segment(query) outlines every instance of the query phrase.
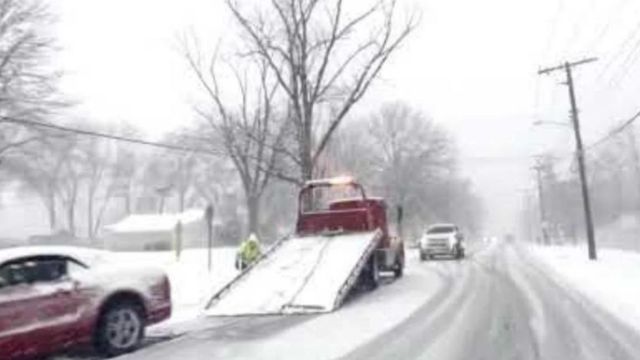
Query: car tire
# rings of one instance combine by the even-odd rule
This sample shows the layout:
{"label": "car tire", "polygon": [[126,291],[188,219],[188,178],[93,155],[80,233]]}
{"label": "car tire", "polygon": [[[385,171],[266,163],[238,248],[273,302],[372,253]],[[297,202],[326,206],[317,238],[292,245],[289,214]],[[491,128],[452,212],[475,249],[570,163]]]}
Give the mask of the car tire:
{"label": "car tire", "polygon": [[145,326],[145,320],[141,306],[132,301],[123,301],[108,305],[102,313],[98,322],[95,341],[98,352],[109,357],[115,356],[130,352],[138,348],[144,336]]}
{"label": "car tire", "polygon": [[428,260],[428,255],[422,252],[420,252],[420,261],[424,261]]}

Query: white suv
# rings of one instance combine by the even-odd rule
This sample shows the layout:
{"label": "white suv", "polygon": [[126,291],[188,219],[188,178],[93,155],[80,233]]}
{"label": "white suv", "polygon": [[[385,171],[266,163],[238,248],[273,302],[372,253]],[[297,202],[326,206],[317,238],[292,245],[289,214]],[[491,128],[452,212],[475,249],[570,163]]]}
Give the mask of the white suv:
{"label": "white suv", "polygon": [[423,261],[427,260],[437,255],[449,255],[456,259],[460,259],[464,257],[464,253],[463,236],[459,228],[453,224],[434,224],[429,227],[423,235],[419,242],[420,260]]}

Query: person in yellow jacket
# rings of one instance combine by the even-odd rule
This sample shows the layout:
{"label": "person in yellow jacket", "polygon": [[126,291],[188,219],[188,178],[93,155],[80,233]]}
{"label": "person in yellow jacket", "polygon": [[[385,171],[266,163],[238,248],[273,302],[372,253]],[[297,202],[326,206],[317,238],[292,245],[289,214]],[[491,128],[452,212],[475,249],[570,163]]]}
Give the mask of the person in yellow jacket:
{"label": "person in yellow jacket", "polygon": [[259,242],[257,237],[255,234],[251,233],[247,239],[241,243],[236,258],[236,268],[240,270],[244,270],[248,266],[255,261],[256,261],[261,254],[261,250]]}

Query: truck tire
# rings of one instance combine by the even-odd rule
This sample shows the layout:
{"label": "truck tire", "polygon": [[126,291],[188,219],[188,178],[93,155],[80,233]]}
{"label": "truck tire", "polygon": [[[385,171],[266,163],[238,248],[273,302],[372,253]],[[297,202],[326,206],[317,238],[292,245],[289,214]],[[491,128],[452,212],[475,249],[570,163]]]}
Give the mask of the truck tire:
{"label": "truck tire", "polygon": [[134,301],[121,301],[108,305],[101,315],[97,325],[95,343],[98,352],[109,357],[119,355],[130,352],[138,348],[144,336],[145,326],[145,321],[142,307]]}
{"label": "truck tire", "polygon": [[395,279],[402,277],[403,275],[405,263],[404,257],[405,258],[404,254],[404,250],[402,249],[398,255],[396,261],[396,263],[393,270]]}
{"label": "truck tire", "polygon": [[402,261],[397,264],[393,271],[394,272],[394,276],[396,279],[402,277],[404,272],[404,262]]}
{"label": "truck tire", "polygon": [[375,290],[379,286],[380,280],[380,273],[379,269],[378,258],[374,253],[369,260],[368,268],[366,269],[367,273],[366,279],[365,283],[368,290],[371,291]]}
{"label": "truck tire", "polygon": [[428,255],[425,253],[421,251],[420,254],[420,261],[427,261],[428,259]]}

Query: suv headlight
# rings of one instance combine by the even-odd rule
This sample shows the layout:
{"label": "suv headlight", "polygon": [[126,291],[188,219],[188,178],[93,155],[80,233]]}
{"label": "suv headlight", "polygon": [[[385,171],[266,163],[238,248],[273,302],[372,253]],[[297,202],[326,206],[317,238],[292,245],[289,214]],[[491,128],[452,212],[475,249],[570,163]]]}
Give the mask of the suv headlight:
{"label": "suv headlight", "polygon": [[429,246],[430,241],[429,237],[425,236],[424,235],[421,239],[421,245],[426,248],[427,247]]}

